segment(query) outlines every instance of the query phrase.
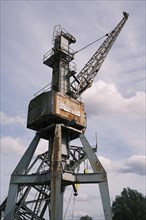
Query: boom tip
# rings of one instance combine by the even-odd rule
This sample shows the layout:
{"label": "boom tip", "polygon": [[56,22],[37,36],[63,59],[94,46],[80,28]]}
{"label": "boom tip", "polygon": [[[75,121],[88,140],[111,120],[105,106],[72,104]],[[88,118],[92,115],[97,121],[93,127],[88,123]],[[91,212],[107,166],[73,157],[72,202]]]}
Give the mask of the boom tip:
{"label": "boom tip", "polygon": [[123,12],[124,17],[127,19],[128,19],[129,14],[127,12]]}

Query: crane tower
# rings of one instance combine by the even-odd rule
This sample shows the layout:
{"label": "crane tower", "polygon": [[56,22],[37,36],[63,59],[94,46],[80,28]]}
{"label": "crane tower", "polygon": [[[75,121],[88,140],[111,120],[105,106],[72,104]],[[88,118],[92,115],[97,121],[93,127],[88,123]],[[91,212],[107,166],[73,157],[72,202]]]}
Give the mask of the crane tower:
{"label": "crane tower", "polygon": [[[96,148],[92,148],[89,143],[84,134],[86,129],[86,115],[83,103],[79,99],[83,92],[91,86],[94,79],[112,46],[128,18],[128,14],[123,11],[123,18],[115,28],[108,34],[106,39],[80,72],[77,75],[75,66],[72,61],[73,61],[75,53],[70,47],[70,44],[75,43],[76,39],[70,34],[59,26],[55,27],[53,35],[53,48],[43,56],[43,63],[52,69],[52,76],[51,89],[38,94],[30,102],[28,107],[27,128],[34,130],[36,133],[32,141],[13,172],[11,176],[8,196],[0,206],[1,214],[1,219],[8,220],[45,220],[47,215],[47,219],[54,220],[63,220],[63,205],[64,193],[67,186],[72,185],[76,196],[77,192],[76,184],[84,184],[95,183],[99,185],[105,220],[112,220],[110,201],[108,186],[107,175],[105,170],[98,158],[96,154]],[[41,139],[47,140],[48,144],[48,149],[45,153],[40,154],[34,159],[34,153]],[[90,162],[93,172],[89,173],[79,172],[79,167],[87,158]],[[80,139],[82,146],[77,146],[71,145],[71,140]]]}

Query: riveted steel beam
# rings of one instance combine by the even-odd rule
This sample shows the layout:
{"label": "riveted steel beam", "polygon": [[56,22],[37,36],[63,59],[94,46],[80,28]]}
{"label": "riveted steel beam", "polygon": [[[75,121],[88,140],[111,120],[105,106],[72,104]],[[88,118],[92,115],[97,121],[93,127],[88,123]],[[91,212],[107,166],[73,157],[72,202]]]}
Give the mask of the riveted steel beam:
{"label": "riveted steel beam", "polygon": [[44,184],[42,185],[47,184],[49,184],[51,179],[51,174],[47,172],[47,173],[42,174],[38,174],[24,175],[13,175],[11,179],[11,183],[15,184],[28,185],[35,185],[33,184],[37,185],[37,184],[39,185]]}
{"label": "riveted steel beam", "polygon": [[63,173],[63,179],[64,183],[68,185],[73,184],[79,183],[82,184],[88,184],[95,183],[106,182],[107,180],[107,178],[105,174],[97,174],[93,173],[81,174],[75,174],[67,173]]}

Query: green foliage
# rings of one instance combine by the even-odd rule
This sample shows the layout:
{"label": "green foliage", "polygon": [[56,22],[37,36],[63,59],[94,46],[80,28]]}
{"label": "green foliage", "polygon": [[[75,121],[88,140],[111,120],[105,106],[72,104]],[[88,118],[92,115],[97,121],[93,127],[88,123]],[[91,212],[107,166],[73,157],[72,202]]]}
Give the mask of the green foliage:
{"label": "green foliage", "polygon": [[90,217],[88,215],[80,217],[80,220],[93,220],[92,217]]}
{"label": "green foliage", "polygon": [[113,220],[146,220],[146,196],[145,198],[142,194],[135,190],[133,190],[129,188],[124,188],[120,196],[116,196],[116,198],[112,205],[112,208]]}

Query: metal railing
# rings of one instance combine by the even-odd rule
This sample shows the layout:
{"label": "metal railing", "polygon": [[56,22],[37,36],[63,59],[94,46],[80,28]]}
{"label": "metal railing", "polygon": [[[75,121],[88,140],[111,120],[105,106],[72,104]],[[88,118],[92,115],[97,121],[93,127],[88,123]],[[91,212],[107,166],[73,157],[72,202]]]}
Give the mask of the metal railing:
{"label": "metal railing", "polygon": [[46,92],[50,90],[51,90],[52,84],[51,82],[50,84],[48,84],[41,89],[33,95],[35,96],[33,97],[36,97],[42,93]]}

